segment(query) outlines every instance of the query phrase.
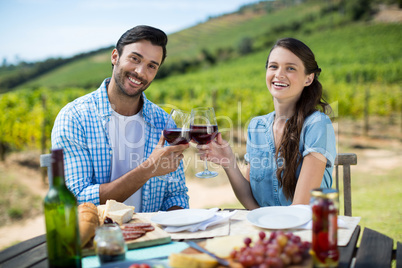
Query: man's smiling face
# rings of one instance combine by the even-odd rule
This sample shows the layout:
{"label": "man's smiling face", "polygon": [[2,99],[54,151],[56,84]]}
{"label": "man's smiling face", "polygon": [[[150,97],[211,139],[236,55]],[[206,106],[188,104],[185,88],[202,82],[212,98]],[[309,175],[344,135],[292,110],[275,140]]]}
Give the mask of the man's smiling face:
{"label": "man's smiling face", "polygon": [[120,56],[115,48],[112,53],[112,64],[114,65],[113,72],[113,78],[121,93],[130,97],[137,97],[144,91],[147,89],[155,77],[160,66],[162,59],[163,52],[162,47],[154,45],[149,41],[146,40],[142,40],[137,42],[129,44],[124,47],[121,55]]}

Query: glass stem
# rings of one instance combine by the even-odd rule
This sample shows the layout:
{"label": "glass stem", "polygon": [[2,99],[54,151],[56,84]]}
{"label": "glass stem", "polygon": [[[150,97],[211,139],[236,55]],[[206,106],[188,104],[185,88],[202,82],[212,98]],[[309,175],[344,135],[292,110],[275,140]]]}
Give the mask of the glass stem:
{"label": "glass stem", "polygon": [[209,173],[207,161],[205,158],[205,168],[204,172]]}

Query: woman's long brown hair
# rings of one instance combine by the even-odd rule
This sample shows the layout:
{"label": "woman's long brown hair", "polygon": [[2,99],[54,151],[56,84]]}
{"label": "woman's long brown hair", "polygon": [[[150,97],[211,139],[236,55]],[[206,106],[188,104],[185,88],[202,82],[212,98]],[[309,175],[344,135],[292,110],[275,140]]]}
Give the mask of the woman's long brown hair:
{"label": "woman's long brown hair", "polygon": [[[321,69],[319,68],[314,55],[310,48],[302,42],[293,38],[285,38],[277,41],[270,53],[277,47],[281,47],[290,51],[301,59],[304,65],[306,75],[314,73],[314,80],[310,85],[304,88],[300,97],[296,104],[294,115],[287,120],[281,142],[275,156],[278,168],[276,173],[279,183],[286,198],[293,200],[294,195],[297,182],[296,172],[299,165],[301,163],[302,157],[299,151],[299,147],[301,131],[306,117],[319,109],[328,115],[331,111],[330,105],[322,98],[322,86],[318,79]],[[283,164],[279,167],[278,162],[279,157],[283,159]],[[268,55],[267,63],[270,60]]]}

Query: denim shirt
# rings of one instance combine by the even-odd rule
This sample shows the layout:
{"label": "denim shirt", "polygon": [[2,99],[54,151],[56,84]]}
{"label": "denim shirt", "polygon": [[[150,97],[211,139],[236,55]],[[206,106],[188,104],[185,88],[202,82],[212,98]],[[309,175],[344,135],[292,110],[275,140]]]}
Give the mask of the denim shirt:
{"label": "denim shirt", "polygon": [[[275,147],[273,131],[273,125],[275,112],[254,118],[251,121],[248,128],[247,151],[245,158],[250,166],[250,182],[253,195],[255,199],[261,207],[266,206],[286,206],[292,203],[291,199],[287,200],[283,193],[276,176],[277,166],[275,158]],[[323,155],[327,158],[327,162],[322,182],[320,187],[329,188],[332,186],[332,175],[333,167],[336,155],[336,146],[335,135],[332,123],[328,116],[321,112],[317,111],[306,117],[301,133],[299,148],[299,152],[303,158],[307,155],[312,152],[316,152]],[[297,169],[296,175],[298,179],[303,162],[303,159]],[[283,163],[278,159],[278,165]]]}

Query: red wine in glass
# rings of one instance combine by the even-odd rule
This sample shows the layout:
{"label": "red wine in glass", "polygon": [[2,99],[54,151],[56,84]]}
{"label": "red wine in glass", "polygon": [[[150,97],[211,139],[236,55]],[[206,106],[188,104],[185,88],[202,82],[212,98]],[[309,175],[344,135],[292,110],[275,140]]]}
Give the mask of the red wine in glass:
{"label": "red wine in glass", "polygon": [[[172,109],[168,117],[163,131],[163,135],[165,139],[169,144],[173,146],[183,144],[188,144],[191,139],[189,126],[190,124],[190,113],[177,109]],[[159,177],[159,179],[171,182],[176,182],[179,180],[171,175],[172,174],[167,174]]]}
{"label": "red wine in glass", "polygon": [[211,142],[214,139],[218,132],[218,128],[217,125],[212,125],[208,126],[202,125],[191,125],[190,130],[191,136],[194,141],[199,144],[207,144]]}
{"label": "red wine in glass", "polygon": [[[191,119],[190,128],[191,137],[196,143],[201,144],[208,144],[214,139],[218,132],[218,128],[214,111],[213,107],[203,107],[192,109],[191,115]],[[205,167],[204,171],[197,173],[195,177],[202,178],[211,178],[217,176],[218,174],[217,172],[208,170],[207,160],[205,158]]]}
{"label": "red wine in glass", "polygon": [[188,144],[191,139],[190,132],[190,130],[189,129],[173,128],[168,128],[163,131],[163,134],[166,141],[171,145]]}

